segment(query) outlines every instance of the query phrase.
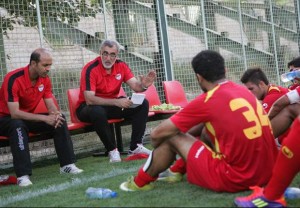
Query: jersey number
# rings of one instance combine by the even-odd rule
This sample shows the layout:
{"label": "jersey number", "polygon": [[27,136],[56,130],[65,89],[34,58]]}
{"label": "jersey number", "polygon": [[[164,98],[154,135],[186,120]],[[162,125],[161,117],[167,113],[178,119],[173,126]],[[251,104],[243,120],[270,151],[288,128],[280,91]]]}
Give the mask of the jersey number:
{"label": "jersey number", "polygon": [[[252,122],[255,124],[252,127],[246,128],[243,131],[245,135],[248,139],[255,139],[261,136],[262,134],[262,126],[269,126],[271,130],[271,127],[270,122],[268,118],[268,115],[263,113],[264,111],[262,106],[257,99],[256,103],[257,101],[257,110],[255,114],[255,111],[248,101],[242,98],[237,98],[239,99],[233,99],[230,103],[230,107],[232,111],[235,111],[241,108],[248,108],[242,114],[249,123]],[[258,116],[256,114],[257,112]]]}

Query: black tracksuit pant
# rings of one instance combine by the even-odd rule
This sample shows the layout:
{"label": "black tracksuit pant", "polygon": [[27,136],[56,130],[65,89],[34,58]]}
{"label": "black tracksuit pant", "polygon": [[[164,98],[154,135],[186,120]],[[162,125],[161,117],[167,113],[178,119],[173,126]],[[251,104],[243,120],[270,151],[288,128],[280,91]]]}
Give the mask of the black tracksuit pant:
{"label": "black tracksuit pant", "polygon": [[75,157],[73,149],[73,144],[69,134],[69,133],[66,121],[61,127],[54,128],[54,127],[43,122],[34,122],[23,120],[15,119],[11,119],[10,115],[5,117],[0,117],[0,135],[3,135],[9,137],[9,141],[13,158],[13,163],[16,175],[20,177],[24,175],[32,175],[32,166],[31,162],[28,142],[29,138],[29,132],[34,133],[53,133],[54,142],[55,148],[61,167],[65,165],[71,164],[75,162]]}
{"label": "black tracksuit pant", "polygon": [[87,105],[84,103],[80,105],[76,111],[78,117],[82,122],[86,122],[93,123],[95,131],[104,145],[107,151],[110,151],[116,148],[114,141],[114,136],[108,123],[108,119],[115,119],[122,118],[130,120],[132,125],[132,130],[130,146],[130,150],[134,150],[137,146],[137,144],[142,143],[142,138],[145,132],[147,119],[148,119],[149,105],[148,101],[145,99],[142,104],[134,108],[127,108],[123,109],[116,106]]}

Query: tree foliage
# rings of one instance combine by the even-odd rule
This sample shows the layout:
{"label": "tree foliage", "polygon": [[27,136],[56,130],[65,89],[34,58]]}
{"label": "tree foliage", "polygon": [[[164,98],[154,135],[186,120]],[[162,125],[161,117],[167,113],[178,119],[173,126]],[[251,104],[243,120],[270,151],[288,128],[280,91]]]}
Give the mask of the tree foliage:
{"label": "tree foliage", "polygon": [[[44,19],[48,16],[54,17],[62,21],[72,25],[77,23],[80,19],[80,17],[86,17],[90,16],[95,17],[97,13],[101,11],[100,6],[97,0],[39,0],[41,18],[42,20],[42,24],[44,24]],[[8,30],[12,30],[15,24],[19,24],[23,25],[27,27],[35,27],[38,23],[36,3],[36,0],[0,0],[0,29],[5,35]]]}

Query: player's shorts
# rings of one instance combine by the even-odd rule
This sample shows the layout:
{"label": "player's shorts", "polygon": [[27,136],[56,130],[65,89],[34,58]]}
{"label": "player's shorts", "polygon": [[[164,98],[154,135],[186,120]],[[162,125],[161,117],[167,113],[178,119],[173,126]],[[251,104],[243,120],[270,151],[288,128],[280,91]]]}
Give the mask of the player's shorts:
{"label": "player's shorts", "polygon": [[212,156],[212,152],[200,141],[196,141],[192,146],[188,154],[187,161],[187,179],[190,183],[209,189],[219,192],[235,192],[248,189],[249,188],[241,184],[237,184],[230,180],[230,168],[224,159],[214,158]]}

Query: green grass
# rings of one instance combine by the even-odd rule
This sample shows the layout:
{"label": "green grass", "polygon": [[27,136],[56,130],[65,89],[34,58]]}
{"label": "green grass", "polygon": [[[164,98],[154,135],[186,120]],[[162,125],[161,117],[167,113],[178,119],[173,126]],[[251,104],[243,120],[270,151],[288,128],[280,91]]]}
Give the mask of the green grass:
{"label": "green grass", "polygon": [[[135,175],[137,170],[146,161],[144,160],[125,162],[110,164],[107,157],[95,157],[90,156],[79,158],[77,163],[78,167],[83,168],[84,172],[78,175],[59,174],[57,160],[52,160],[44,161],[43,164],[39,163],[34,165],[32,178],[33,186],[22,188],[15,185],[9,186],[2,186],[0,189],[0,206],[9,207],[104,207],[233,207],[233,199],[237,196],[249,194],[249,191],[235,194],[225,193],[216,193],[190,184],[185,180],[181,182],[172,184],[161,182],[156,182],[154,190],[143,192],[124,192],[119,189],[119,185],[131,175]],[[88,199],[85,195],[85,190],[89,187],[102,187],[109,188],[117,192],[118,196],[112,199]],[[300,207],[300,200],[288,201],[289,206]],[[296,186],[300,185],[300,178],[296,177],[292,184]],[[5,174],[14,174],[12,170],[5,170]]]}

